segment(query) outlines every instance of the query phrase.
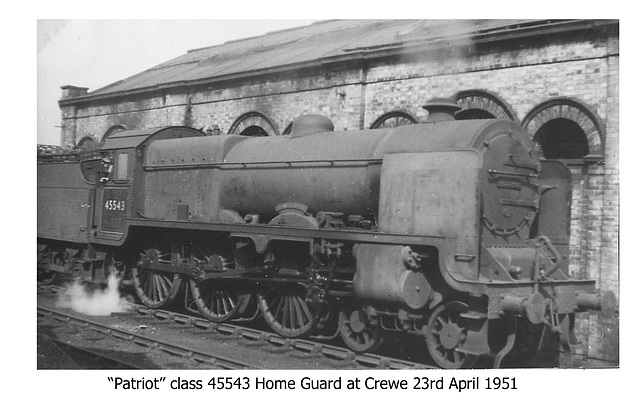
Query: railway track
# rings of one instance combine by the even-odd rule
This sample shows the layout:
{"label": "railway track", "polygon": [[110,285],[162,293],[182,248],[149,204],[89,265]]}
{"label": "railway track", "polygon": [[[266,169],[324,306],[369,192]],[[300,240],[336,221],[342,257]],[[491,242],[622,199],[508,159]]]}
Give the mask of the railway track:
{"label": "railway track", "polygon": [[[38,307],[37,312],[39,320],[43,319],[66,324],[73,328],[79,329],[85,332],[101,335],[92,340],[109,343],[109,340],[113,340],[117,343],[110,342],[109,347],[118,346],[119,343],[130,343],[144,348],[148,351],[153,351],[165,353],[175,357],[182,358],[185,364],[196,362],[213,368],[230,369],[256,369],[260,367],[247,362],[233,359],[211,353],[191,349],[187,346],[165,341],[156,337],[150,338],[135,332],[127,331],[76,316],[49,308]],[[103,354],[98,350],[91,351],[88,347],[85,351],[92,352],[96,355],[108,358],[112,361],[118,362],[131,368],[139,368],[140,366],[116,356]],[[175,365],[174,362],[168,365]]]}
{"label": "railway track", "polygon": [[269,332],[235,324],[215,323],[190,315],[162,310],[153,310],[137,304],[130,304],[129,311],[116,313],[106,316],[87,316],[67,309],[55,307],[55,295],[64,289],[58,287],[38,285],[38,328],[45,330],[48,336],[58,344],[67,345],[128,368],[145,369],[430,369],[434,366],[376,354],[357,354],[348,349],[326,343],[301,339],[288,339]]}

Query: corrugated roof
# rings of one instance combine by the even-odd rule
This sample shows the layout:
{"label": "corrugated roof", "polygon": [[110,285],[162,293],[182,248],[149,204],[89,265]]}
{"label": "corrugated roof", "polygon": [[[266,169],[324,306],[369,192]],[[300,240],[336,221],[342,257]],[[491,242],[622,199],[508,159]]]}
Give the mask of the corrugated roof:
{"label": "corrugated roof", "polygon": [[73,101],[166,87],[256,74],[310,64],[315,65],[319,62],[370,56],[374,52],[428,44],[448,39],[462,40],[505,33],[516,33],[523,28],[530,30],[534,27],[550,27],[557,23],[552,21],[528,20],[339,20],[320,22],[307,26],[268,33],[262,36],[228,42],[220,45],[192,50],[183,55],[128,78],[91,92],[87,95],[68,100]]}

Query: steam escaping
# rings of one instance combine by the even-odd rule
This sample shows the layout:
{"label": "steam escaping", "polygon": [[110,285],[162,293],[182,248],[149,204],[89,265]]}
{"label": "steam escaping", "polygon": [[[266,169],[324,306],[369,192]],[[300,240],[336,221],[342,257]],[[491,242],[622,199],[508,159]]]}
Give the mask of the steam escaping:
{"label": "steam escaping", "polygon": [[82,284],[77,280],[67,288],[66,292],[61,293],[56,307],[68,308],[83,314],[98,316],[105,316],[115,312],[124,312],[130,310],[129,301],[120,295],[118,288],[120,280],[116,275],[112,274],[108,277],[107,287],[103,289],[90,289],[89,286]]}

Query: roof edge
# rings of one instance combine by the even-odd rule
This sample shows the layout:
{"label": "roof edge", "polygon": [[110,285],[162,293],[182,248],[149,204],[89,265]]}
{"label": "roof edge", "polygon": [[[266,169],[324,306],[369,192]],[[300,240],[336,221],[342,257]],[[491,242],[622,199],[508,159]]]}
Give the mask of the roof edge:
{"label": "roof edge", "polygon": [[[424,50],[434,50],[442,48],[450,39],[440,39],[436,40],[415,41],[411,44],[394,44],[373,49],[356,49],[347,53],[331,57],[317,59],[280,66],[248,71],[226,75],[187,81],[181,81],[152,86],[143,88],[95,95],[91,93],[82,96],[62,99],[58,102],[60,107],[138,94],[155,92],[167,89],[183,88],[233,80],[241,80],[245,78],[270,75],[295,70],[312,68],[319,65],[326,65],[357,61],[376,59],[404,54],[411,54]],[[588,20],[584,19],[568,20],[557,20],[542,19],[538,20],[523,20],[521,25],[515,25],[505,26],[502,31],[471,34],[471,39],[478,44],[483,44],[546,35],[551,35],[563,32],[575,32],[607,26],[619,25],[619,20]],[[300,28],[288,28],[280,31],[294,30]],[[121,80],[107,86],[111,86],[122,81]],[[317,25],[326,21],[313,23]]]}

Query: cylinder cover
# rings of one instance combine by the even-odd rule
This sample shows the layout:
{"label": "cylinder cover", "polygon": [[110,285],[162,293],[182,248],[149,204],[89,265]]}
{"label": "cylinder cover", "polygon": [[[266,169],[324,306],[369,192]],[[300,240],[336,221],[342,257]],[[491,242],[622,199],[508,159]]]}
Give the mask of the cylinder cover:
{"label": "cylinder cover", "polygon": [[368,301],[392,304],[417,310],[426,306],[433,297],[432,288],[423,271],[407,267],[403,246],[390,245],[360,244],[355,250],[357,261],[357,271],[354,281],[354,290],[358,297]]}

